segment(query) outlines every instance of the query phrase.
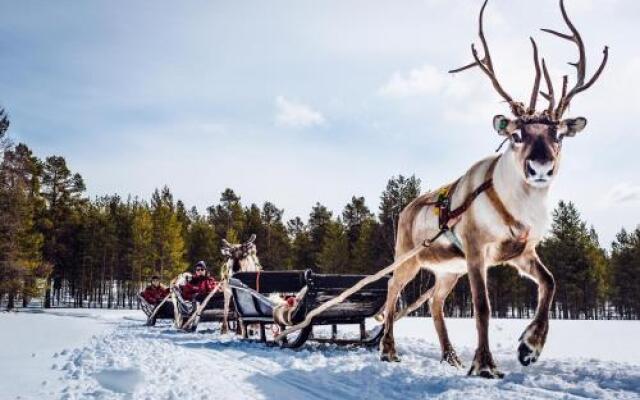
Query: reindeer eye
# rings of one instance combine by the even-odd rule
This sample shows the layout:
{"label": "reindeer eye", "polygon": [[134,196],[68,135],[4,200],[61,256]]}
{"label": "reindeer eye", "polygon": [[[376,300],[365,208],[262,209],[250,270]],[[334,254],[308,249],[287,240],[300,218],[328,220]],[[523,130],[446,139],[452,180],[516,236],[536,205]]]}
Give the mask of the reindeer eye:
{"label": "reindeer eye", "polygon": [[522,138],[521,138],[520,134],[514,132],[512,135],[513,141],[516,143],[520,143],[522,142]]}

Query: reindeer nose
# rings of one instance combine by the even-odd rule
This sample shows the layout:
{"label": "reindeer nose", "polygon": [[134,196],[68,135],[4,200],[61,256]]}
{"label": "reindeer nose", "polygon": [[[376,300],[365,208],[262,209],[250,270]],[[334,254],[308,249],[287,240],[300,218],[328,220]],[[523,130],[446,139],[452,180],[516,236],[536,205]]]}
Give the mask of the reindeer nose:
{"label": "reindeer nose", "polygon": [[545,180],[552,176],[554,172],[554,161],[540,161],[528,159],[526,165],[526,170],[528,176],[536,180]]}

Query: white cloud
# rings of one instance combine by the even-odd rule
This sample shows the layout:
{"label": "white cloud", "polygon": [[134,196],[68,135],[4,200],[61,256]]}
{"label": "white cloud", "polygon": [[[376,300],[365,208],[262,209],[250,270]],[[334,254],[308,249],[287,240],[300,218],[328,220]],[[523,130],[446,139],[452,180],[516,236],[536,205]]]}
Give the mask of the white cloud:
{"label": "white cloud", "polygon": [[303,128],[323,124],[325,120],[324,116],[319,112],[304,104],[290,100],[282,96],[278,96],[276,99],[276,122],[278,125],[298,128]]}
{"label": "white cloud", "polygon": [[640,201],[640,185],[633,185],[626,183],[622,183],[615,186],[607,193],[606,198],[606,203],[609,205],[613,205],[617,204],[635,202]]}
{"label": "white cloud", "polygon": [[401,98],[421,95],[438,93],[443,87],[445,83],[445,79],[442,73],[437,69],[429,64],[424,66],[410,70],[408,73],[394,72],[389,81],[380,88],[379,93],[384,96]]}

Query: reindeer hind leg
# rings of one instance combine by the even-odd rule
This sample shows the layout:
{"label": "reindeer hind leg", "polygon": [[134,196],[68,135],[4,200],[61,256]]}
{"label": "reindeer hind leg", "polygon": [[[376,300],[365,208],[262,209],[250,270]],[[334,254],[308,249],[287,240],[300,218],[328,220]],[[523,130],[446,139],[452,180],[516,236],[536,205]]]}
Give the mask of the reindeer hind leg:
{"label": "reindeer hind leg", "polygon": [[446,273],[448,274],[437,275],[434,287],[433,296],[430,303],[430,310],[438,337],[440,342],[442,353],[442,361],[457,368],[463,368],[463,365],[449,339],[447,329],[445,324],[443,308],[445,300],[451,291],[455,286],[460,276],[459,274]]}

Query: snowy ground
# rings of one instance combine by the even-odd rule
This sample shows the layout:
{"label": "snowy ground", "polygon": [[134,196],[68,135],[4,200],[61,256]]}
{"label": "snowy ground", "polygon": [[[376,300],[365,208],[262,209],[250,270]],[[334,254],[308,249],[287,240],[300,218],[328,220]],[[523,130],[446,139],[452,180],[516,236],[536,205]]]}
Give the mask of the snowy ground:
{"label": "snowy ground", "polygon": [[[142,311],[57,310],[40,313],[0,313],[0,399],[7,399],[289,399],[371,399],[462,398],[466,399],[507,398],[607,398],[640,399],[640,321],[552,321],[548,343],[539,362],[528,368],[521,367],[516,360],[517,339],[528,321],[521,320],[492,320],[491,341],[498,364],[507,375],[503,380],[492,381],[466,377],[464,372],[442,364],[431,319],[404,319],[398,325],[396,338],[402,362],[393,364],[379,362],[376,351],[310,344],[297,351],[279,349],[242,341],[233,336],[219,336],[217,324],[202,324],[196,334],[177,333],[167,322],[153,328],[143,327]],[[449,319],[450,334],[464,361],[469,365],[475,341],[474,322],[466,319]]]}

